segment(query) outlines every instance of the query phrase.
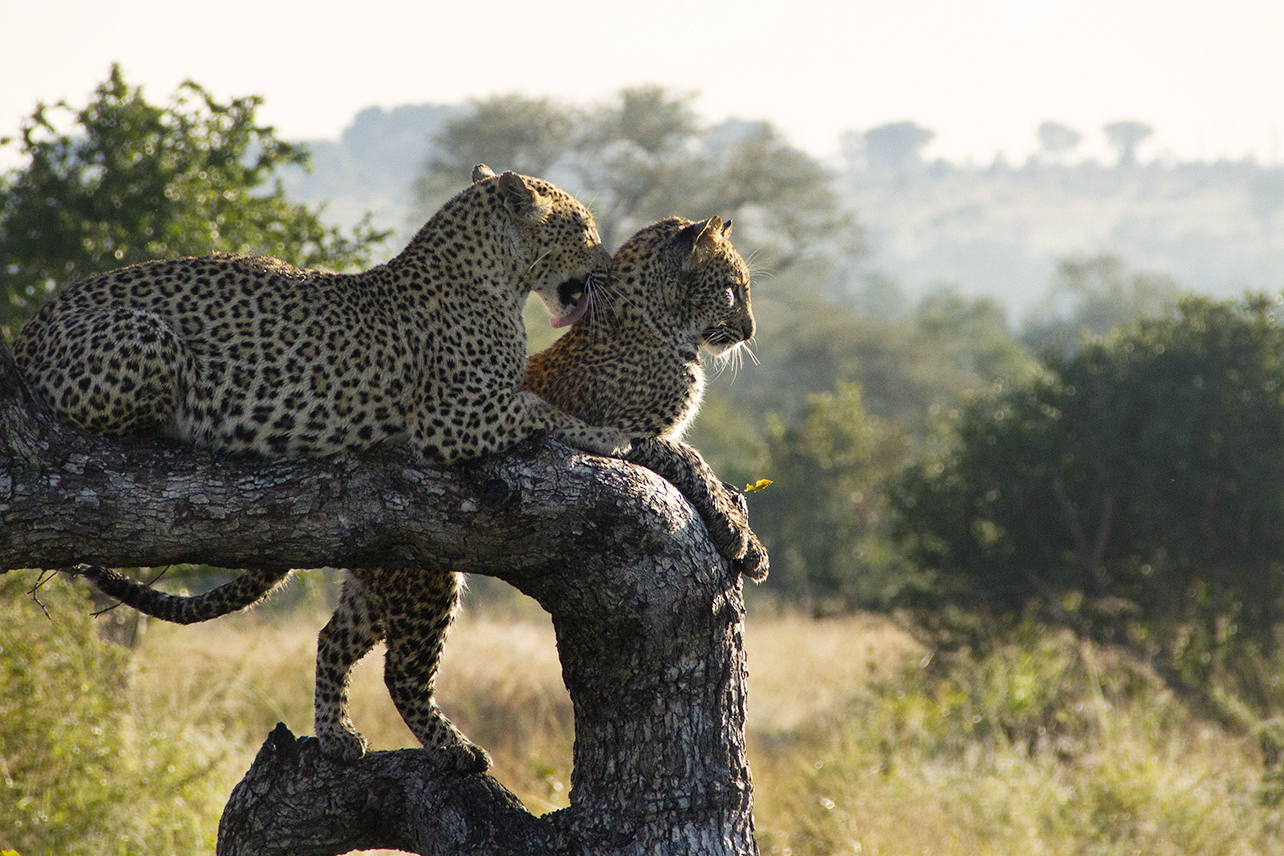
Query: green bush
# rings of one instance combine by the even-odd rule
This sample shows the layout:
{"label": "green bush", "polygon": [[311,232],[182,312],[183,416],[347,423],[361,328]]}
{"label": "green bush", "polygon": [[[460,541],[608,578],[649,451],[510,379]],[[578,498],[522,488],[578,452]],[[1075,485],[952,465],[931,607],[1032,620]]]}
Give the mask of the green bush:
{"label": "green bush", "polygon": [[0,764],[5,794],[0,799],[0,847],[16,849],[22,856],[192,853],[212,850],[223,794],[214,793],[210,774],[214,761],[204,756],[203,747],[178,740],[182,723],[153,710],[135,715],[131,705],[131,663],[128,649],[99,640],[85,592],[56,581],[31,594],[32,576],[12,572],[0,578],[0,621],[6,630],[0,640]]}
{"label": "green bush", "polygon": [[908,451],[908,438],[897,427],[866,412],[857,385],[840,382],[835,392],[812,394],[801,417],[788,426],[773,413],[767,416],[760,466],[761,473],[775,480],[769,488],[751,499],[754,528],[773,555],[774,572],[765,585],[799,602],[815,614],[848,611],[860,605],[883,607],[914,585],[915,577],[890,539],[884,483],[902,464]]}
{"label": "green bush", "polygon": [[1284,331],[1278,320],[1279,301],[1261,296],[1230,303],[1188,296],[1169,317],[1142,320],[1068,356],[1051,356],[1046,371],[1029,382],[995,387],[966,406],[955,424],[957,444],[942,460],[924,462],[907,473],[894,498],[912,561],[933,574],[933,589],[941,599],[1018,613],[1040,603],[1045,615],[1097,637],[1131,645],[1170,670],[1168,678],[1195,688],[1248,657],[1274,658],[1284,594]]}
{"label": "green bush", "polygon": [[272,127],[260,124],[255,116],[263,99],[251,96],[221,103],[193,81],[182,83],[167,106],[154,105],[113,66],[108,79],[97,87],[88,105],[77,110],[64,103],[38,106],[23,125],[15,145],[25,164],[0,175],[0,327],[10,338],[56,287],[87,276],[146,260],[216,252],[263,253],[306,267],[360,268],[370,261],[372,250],[389,235],[371,228],[368,217],[347,236],[320,221],[319,211],[288,201],[276,175],[279,169],[310,164],[306,148],[278,140]]}

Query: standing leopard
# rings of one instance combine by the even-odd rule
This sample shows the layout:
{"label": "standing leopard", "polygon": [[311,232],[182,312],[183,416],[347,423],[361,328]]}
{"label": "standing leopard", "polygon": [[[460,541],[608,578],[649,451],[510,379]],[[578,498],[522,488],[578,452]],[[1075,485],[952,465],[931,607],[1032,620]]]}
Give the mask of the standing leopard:
{"label": "standing leopard", "polygon": [[[740,495],[720,482],[694,449],[679,438],[698,410],[704,382],[700,348],[724,358],[754,334],[747,267],[728,239],[731,224],[714,217],[699,224],[673,217],[641,230],[614,254],[611,286],[595,292],[588,314],[547,350],[529,358],[524,386],[590,424],[617,426],[636,439],[629,457],[669,479],[689,498],[701,514],[719,551],[749,577],[760,581],[767,573],[767,555],[749,527]],[[356,568],[346,577],[339,607],[319,637],[316,684],[316,732],[326,753],[347,758],[359,757],[365,746],[347,716],[347,684],[352,667],[379,641],[407,644],[421,654],[420,692],[430,697],[441,649],[458,601],[459,575],[432,569],[412,569],[376,577]],[[95,567],[85,575],[103,591],[148,614],[179,623],[202,621],[252,605],[283,579],[287,572],[256,570],[205,594],[191,597],[168,595]],[[423,610],[417,623],[388,624],[389,604],[410,591],[437,592],[438,608]],[[485,762],[485,753],[457,734],[459,759]]]}
{"label": "standing leopard", "polygon": [[[289,456],[322,456],[406,441],[430,464],[448,464],[507,448],[538,431],[547,430],[588,452],[617,455],[629,449],[628,436],[618,429],[589,426],[520,388],[527,350],[521,310],[531,290],[540,295],[560,325],[571,324],[585,313],[593,289],[608,280],[610,259],[588,210],[570,195],[543,180],[477,167],[472,185],[445,204],[392,262],[355,275],[303,270],[268,257],[218,255],[141,263],[70,284],[25,325],[14,347],[16,362],[61,419],[92,432],[170,435],[206,448]],[[469,745],[420,692],[423,652],[399,641],[427,615],[447,626],[458,595],[450,579],[437,590],[405,592],[386,605],[384,620],[391,633],[384,675],[395,703],[424,747],[446,749],[446,766],[484,768],[484,754]]]}

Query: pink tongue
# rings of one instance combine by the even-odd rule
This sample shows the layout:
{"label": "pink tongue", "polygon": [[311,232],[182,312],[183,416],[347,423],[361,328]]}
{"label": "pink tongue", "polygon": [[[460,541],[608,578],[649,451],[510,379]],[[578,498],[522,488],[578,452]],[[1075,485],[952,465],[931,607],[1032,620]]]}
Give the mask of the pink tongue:
{"label": "pink tongue", "polygon": [[550,323],[553,328],[559,328],[571,325],[583,317],[588,308],[588,295],[586,294],[579,299],[575,308],[568,314],[564,316],[559,316],[555,315],[550,318]]}

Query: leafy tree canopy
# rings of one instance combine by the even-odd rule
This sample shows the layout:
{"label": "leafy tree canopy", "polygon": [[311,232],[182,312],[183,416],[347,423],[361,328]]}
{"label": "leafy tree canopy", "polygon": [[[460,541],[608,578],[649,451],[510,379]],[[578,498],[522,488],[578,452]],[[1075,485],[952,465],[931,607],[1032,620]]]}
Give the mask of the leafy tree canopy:
{"label": "leafy tree canopy", "polygon": [[867,169],[875,172],[898,173],[909,167],[922,163],[921,152],[936,136],[935,132],[910,121],[904,121],[879,126],[864,132],[846,132],[842,138],[842,147],[850,169],[857,170]]}
{"label": "leafy tree canopy", "polygon": [[766,477],[775,481],[769,488],[748,498],[755,529],[772,553],[772,573],[766,587],[817,612],[863,607],[883,608],[917,595],[923,580],[891,539],[886,481],[900,469],[913,445],[939,445],[937,415],[963,407],[965,388],[986,389],[998,378],[1029,379],[1039,368],[1008,331],[1003,311],[990,300],[971,300],[947,289],[933,293],[903,322],[893,323],[867,318],[845,306],[794,298],[785,312],[777,307],[773,288],[764,291],[762,341],[755,348],[762,362],[735,377],[714,377],[691,437],[721,476],[742,485]]}
{"label": "leafy tree canopy", "polygon": [[766,476],[778,476],[770,487],[752,498],[755,530],[768,547],[778,568],[765,584],[817,613],[889,604],[915,583],[915,576],[890,538],[885,483],[905,462],[909,446],[907,436],[895,426],[867,413],[856,384],[840,383],[834,392],[810,394],[803,416],[788,426],[773,414],[768,414],[759,468]]}
{"label": "leafy tree canopy", "polygon": [[1150,125],[1134,120],[1123,120],[1106,124],[1102,129],[1109,142],[1119,153],[1118,165],[1122,167],[1130,167],[1136,164],[1136,148],[1144,140],[1153,134],[1153,129]]}
{"label": "leafy tree canopy", "polygon": [[1045,121],[1038,126],[1037,135],[1043,151],[1055,157],[1066,154],[1074,150],[1080,143],[1083,137],[1081,133],[1061,123],[1050,121]]}
{"label": "leafy tree canopy", "polygon": [[166,107],[148,103],[140,87],[128,86],[119,67],[113,65],[108,79],[97,87],[87,107],[77,110],[64,103],[37,106],[15,140],[27,164],[0,177],[0,325],[11,336],[56,286],[93,274],[149,259],[221,252],[269,254],[304,267],[354,268],[369,263],[372,249],[390,234],[370,228],[368,218],[348,237],[321,222],[319,212],[288,201],[273,174],[280,166],[309,164],[305,148],[278,140],[272,127],[258,123],[255,114],[263,99],[249,96],[221,103],[195,82],[183,82]]}
{"label": "leafy tree canopy", "polygon": [[949,288],[931,292],[899,322],[879,319],[836,300],[823,300],[794,289],[782,295],[783,287],[772,281],[754,295],[754,311],[760,322],[754,345],[759,364],[729,377],[713,378],[709,393],[730,395],[747,415],[775,412],[789,425],[807,408],[810,394],[836,392],[842,383],[854,383],[860,387],[862,407],[874,415],[895,423],[917,439],[930,432],[934,414],[960,407],[968,390],[986,389],[996,378],[1025,379],[1037,370],[1037,363],[1008,329],[1005,313],[997,303],[985,298],[970,298]]}
{"label": "leafy tree canopy", "polygon": [[605,245],[615,247],[644,225],[673,214],[697,220],[715,213],[735,220],[737,244],[760,250],[777,273],[825,248],[849,255],[864,252],[860,230],[853,216],[842,208],[826,171],[816,160],[789,144],[770,123],[731,120],[709,128],[701,124],[691,106],[692,96],[650,86],[622,90],[611,103],[578,110],[549,100],[507,95],[472,102],[470,112],[447,122],[415,188],[422,214],[435,209],[477,162],[548,178],[585,200],[593,210]]}

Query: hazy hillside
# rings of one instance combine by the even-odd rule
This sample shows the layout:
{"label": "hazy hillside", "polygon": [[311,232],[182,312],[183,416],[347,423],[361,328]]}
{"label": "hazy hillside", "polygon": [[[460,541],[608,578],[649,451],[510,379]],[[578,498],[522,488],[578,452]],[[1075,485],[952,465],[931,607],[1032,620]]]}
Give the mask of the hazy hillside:
{"label": "hazy hillside", "polygon": [[[1018,167],[998,161],[987,167],[921,161],[917,153],[932,132],[904,123],[844,138],[845,162],[835,169],[835,179],[867,230],[869,254],[864,267],[885,290],[889,281],[913,299],[940,285],[954,286],[965,294],[997,297],[1016,323],[1045,297],[1057,259],[1073,255],[1116,254],[1131,268],[1169,274],[1183,287],[1219,296],[1284,287],[1284,168],[1251,163],[1136,163],[1130,151],[1115,164],[1046,157]],[[361,111],[337,141],[312,141],[314,172],[291,171],[284,182],[292,197],[311,204],[328,199],[327,219],[348,226],[371,210],[378,225],[399,230],[390,252],[421,225],[409,221],[414,199],[412,189],[438,131],[463,105],[421,105]],[[888,129],[903,134],[891,148],[869,149]],[[710,212],[673,212],[698,217]],[[903,140],[906,128],[919,136]]]}
{"label": "hazy hillside", "polygon": [[899,171],[853,170],[845,175],[850,200],[867,227],[873,256],[870,264],[914,294],[936,283],[956,284],[965,293],[995,296],[1019,316],[1046,292],[1056,259],[1072,255],[1117,253],[1130,267],[1169,274],[1183,287],[1220,296],[1235,296],[1246,289],[1273,290],[1284,286],[1284,169],[1245,163],[1109,166],[1091,162],[1070,166],[1032,164],[1018,169],[1001,164],[972,170],[940,162],[931,165],[913,164]]}
{"label": "hazy hillside", "polygon": [[360,111],[338,140],[307,141],[312,154],[313,170],[309,173],[297,168],[283,171],[283,183],[291,198],[311,205],[327,201],[326,219],[337,225],[350,226],[359,221],[366,211],[373,212],[376,226],[396,229],[401,236],[408,238],[415,228],[406,223],[413,201],[412,187],[432,146],[432,140],[450,116],[461,111],[463,106],[414,105],[385,110],[374,106]]}

